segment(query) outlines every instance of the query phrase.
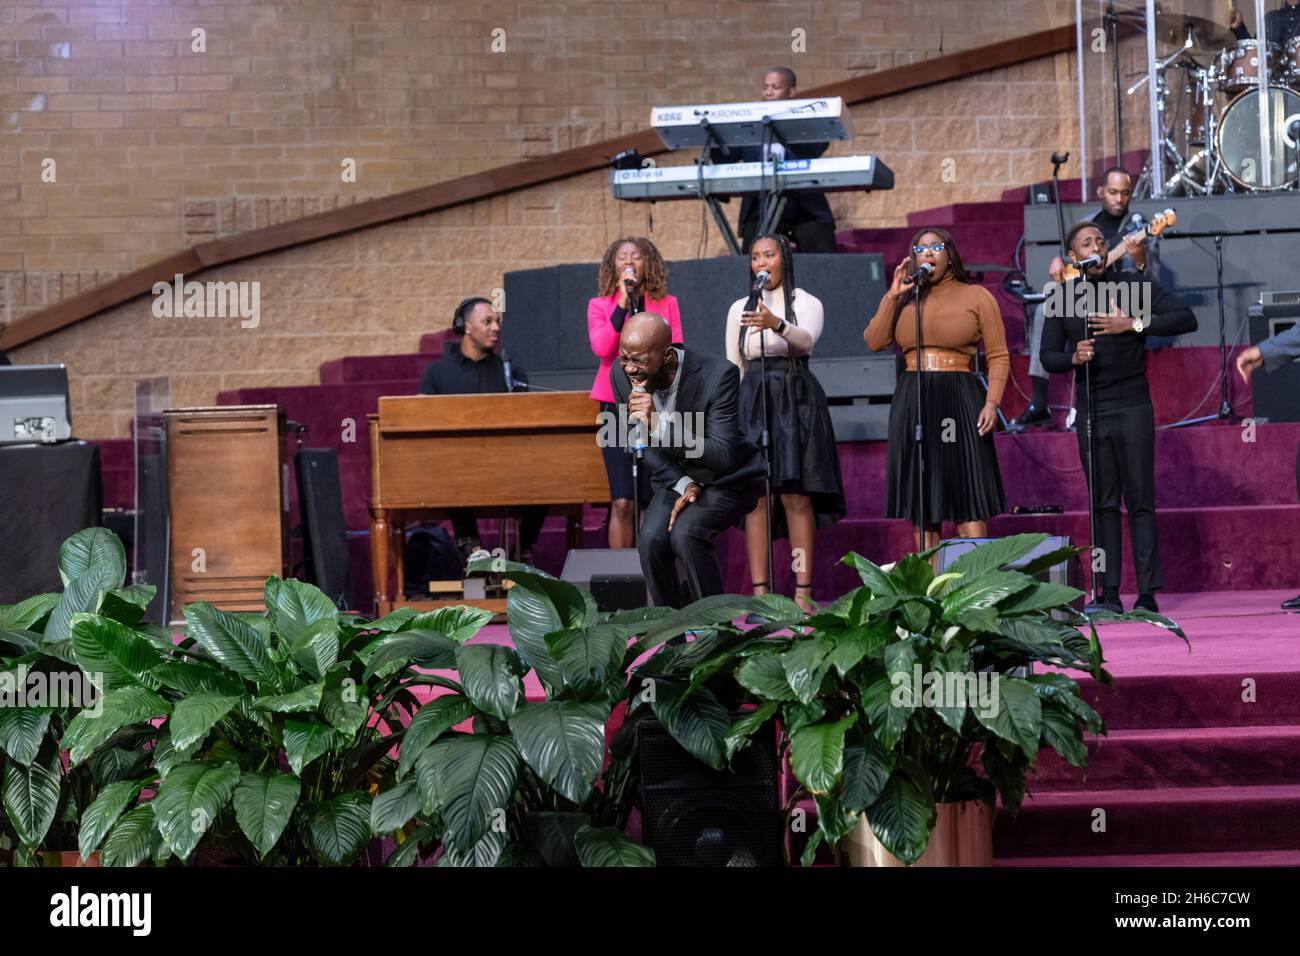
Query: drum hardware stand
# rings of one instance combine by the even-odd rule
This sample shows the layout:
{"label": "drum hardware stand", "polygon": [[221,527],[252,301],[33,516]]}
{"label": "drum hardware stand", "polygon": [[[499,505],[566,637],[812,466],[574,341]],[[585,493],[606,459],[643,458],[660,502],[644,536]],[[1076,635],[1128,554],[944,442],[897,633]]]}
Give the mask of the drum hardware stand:
{"label": "drum hardware stand", "polygon": [[1218,410],[1212,414],[1169,424],[1162,427],[1172,429],[1214,421],[1222,420],[1240,423],[1244,418],[1234,412],[1229,400],[1228,350],[1226,340],[1222,246],[1224,237],[1230,234],[1218,233],[1178,233],[1172,237],[1181,238],[1211,238],[1215,241],[1216,264],[1216,282],[1219,319],[1220,385],[1220,404]]}

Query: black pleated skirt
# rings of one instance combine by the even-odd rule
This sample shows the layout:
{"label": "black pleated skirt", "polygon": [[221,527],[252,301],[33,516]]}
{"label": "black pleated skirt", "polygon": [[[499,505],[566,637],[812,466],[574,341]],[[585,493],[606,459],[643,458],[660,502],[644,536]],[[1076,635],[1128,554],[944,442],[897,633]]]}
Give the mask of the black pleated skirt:
{"label": "black pleated skirt", "polygon": [[[808,368],[806,357],[766,359],[771,471],[773,492],[772,511],[772,539],[789,538],[788,526],[778,491],[804,493],[811,499],[817,528],[829,526],[845,516],[846,506],[839,459],[826,397],[821,385]],[[740,392],[739,408],[740,422],[746,438],[761,447],[763,421],[762,362],[756,359],[747,362]]]}
{"label": "black pleated skirt", "polygon": [[[992,433],[980,437],[976,421],[986,399],[986,389],[974,374],[967,372],[927,372],[921,374],[926,485],[926,525],[934,525],[944,521],[958,522],[981,521],[1007,510]],[[916,372],[901,372],[890,411],[887,516],[916,522],[918,510],[918,451],[914,437],[917,397]]]}

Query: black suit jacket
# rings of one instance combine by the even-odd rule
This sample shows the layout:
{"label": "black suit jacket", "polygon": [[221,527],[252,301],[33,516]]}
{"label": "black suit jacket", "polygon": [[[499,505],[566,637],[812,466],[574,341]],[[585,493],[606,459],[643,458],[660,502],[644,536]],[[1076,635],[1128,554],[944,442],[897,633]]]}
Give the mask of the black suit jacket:
{"label": "black suit jacket", "polygon": [[[675,407],[677,413],[703,412],[704,434],[699,457],[687,457],[688,449],[681,447],[649,447],[644,456],[649,465],[652,483],[657,488],[672,488],[685,476],[704,487],[733,485],[761,478],[766,464],[757,446],[744,439],[739,419],[738,403],[740,382],[739,371],[727,358],[684,348]],[[631,391],[631,385],[619,362],[614,362],[610,372],[610,381],[616,404],[626,404]]]}

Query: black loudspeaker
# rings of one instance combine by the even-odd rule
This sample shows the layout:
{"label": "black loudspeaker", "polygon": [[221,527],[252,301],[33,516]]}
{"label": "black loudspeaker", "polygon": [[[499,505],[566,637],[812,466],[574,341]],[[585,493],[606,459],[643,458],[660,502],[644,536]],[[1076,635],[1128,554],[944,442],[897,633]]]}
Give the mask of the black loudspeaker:
{"label": "black loudspeaker", "polygon": [[561,579],[591,593],[600,611],[628,610],[644,607],[649,603],[637,549],[607,549],[573,549],[567,553]]}
{"label": "black loudspeaker", "polygon": [[[1300,422],[1300,362],[1291,362],[1269,373],[1260,368],[1251,377],[1253,412],[1254,418],[1264,418],[1271,422]],[[1254,304],[1249,311],[1250,344],[1257,345],[1265,339],[1280,334],[1295,325],[1300,315],[1300,305],[1293,305],[1288,308],[1275,307],[1267,309]],[[1236,374],[1230,363],[1231,374]]]}
{"label": "black loudspeaker", "polygon": [[294,456],[305,558],[307,563],[309,580],[341,607],[346,607],[347,601],[349,570],[345,523],[337,452],[333,449],[303,449]]}
{"label": "black loudspeaker", "polygon": [[783,820],[779,802],[775,725],[771,720],[754,738],[750,746],[736,755],[729,771],[715,771],[684,750],[656,719],[646,718],[637,727],[641,807],[644,843],[655,851],[658,866],[731,867],[781,866],[783,859]]}

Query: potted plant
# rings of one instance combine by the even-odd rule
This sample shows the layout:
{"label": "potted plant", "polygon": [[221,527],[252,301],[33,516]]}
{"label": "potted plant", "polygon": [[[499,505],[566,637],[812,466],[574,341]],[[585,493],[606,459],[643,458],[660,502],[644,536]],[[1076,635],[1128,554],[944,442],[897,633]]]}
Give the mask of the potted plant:
{"label": "potted plant", "polygon": [[[1013,814],[1019,809],[1040,748],[1049,747],[1075,767],[1087,767],[1083,732],[1105,733],[1103,722],[1065,671],[1084,670],[1100,683],[1110,683],[1094,623],[1070,607],[1081,592],[1061,585],[1039,582],[1034,575],[1078,553],[1073,547],[1051,552],[1015,571],[1005,568],[1038,547],[1047,536],[1027,533],[973,548],[938,575],[924,554],[909,555],[887,570],[854,553],[844,559],[859,571],[864,584],[810,618],[785,641],[770,641],[740,664],[735,677],[760,702],[748,725],[755,728],[768,718],[779,719],[794,776],[816,804],[817,825],[802,856],[810,864],[820,845],[847,843],[851,860],[870,865],[988,865],[992,859],[991,834],[996,794]],[[1187,640],[1174,621],[1145,611],[1104,617],[1148,621]],[[1086,638],[1076,627],[1087,624]]]}

